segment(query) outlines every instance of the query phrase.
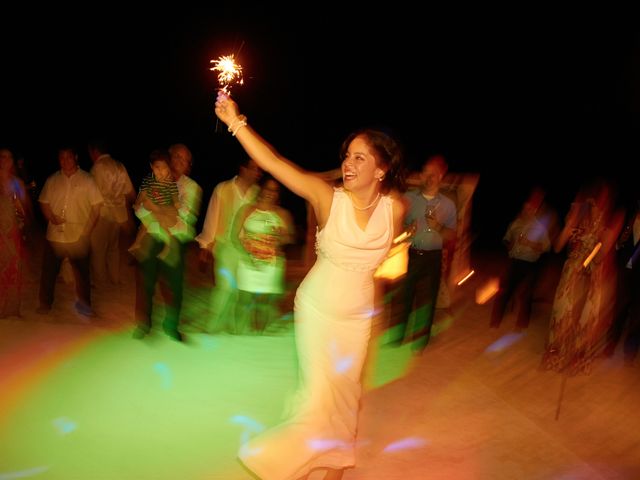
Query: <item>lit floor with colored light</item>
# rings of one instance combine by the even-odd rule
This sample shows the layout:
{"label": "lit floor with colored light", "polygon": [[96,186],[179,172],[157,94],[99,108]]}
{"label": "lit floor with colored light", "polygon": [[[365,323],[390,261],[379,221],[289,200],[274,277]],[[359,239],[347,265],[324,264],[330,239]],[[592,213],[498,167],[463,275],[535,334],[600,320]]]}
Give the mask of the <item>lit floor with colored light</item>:
{"label": "lit floor with colored light", "polygon": [[[134,291],[131,267],[126,267],[124,285],[94,294],[97,318],[87,323],[73,313],[71,286],[58,283],[54,311],[46,318],[35,313],[37,283],[31,278],[23,305],[23,318],[0,319],[0,480],[29,478],[71,480],[253,479],[234,457],[242,439],[277,422],[284,402],[296,383],[296,359],[293,329],[287,317],[264,336],[191,333],[187,344],[179,344],[158,331],[141,341],[131,338]],[[561,376],[538,370],[548,324],[549,292],[536,305],[531,325],[525,332],[514,333],[515,318],[510,313],[499,329],[488,329],[490,304],[478,305],[473,296],[487,278],[481,269],[456,291],[453,313],[438,312],[434,337],[422,356],[412,356],[409,347],[386,347],[384,335],[375,335],[366,369],[357,452],[357,467],[345,473],[344,480],[421,479],[640,479],[640,379],[638,363],[625,367],[620,350],[612,358],[598,360],[591,375],[568,379],[561,394]],[[186,285],[185,317],[190,320],[206,314],[207,283],[194,266]]]}

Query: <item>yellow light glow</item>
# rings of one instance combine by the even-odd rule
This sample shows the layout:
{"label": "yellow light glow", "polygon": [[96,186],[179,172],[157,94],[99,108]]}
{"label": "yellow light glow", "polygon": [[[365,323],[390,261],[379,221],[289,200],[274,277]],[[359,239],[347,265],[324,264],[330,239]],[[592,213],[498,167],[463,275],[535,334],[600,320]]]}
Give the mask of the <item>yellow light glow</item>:
{"label": "yellow light glow", "polygon": [[243,84],[242,70],[242,66],[236,62],[233,54],[225,56],[221,56],[216,60],[210,60],[210,63],[215,64],[209,70],[218,72],[218,77],[217,77],[220,88],[225,94],[230,94],[231,84]]}

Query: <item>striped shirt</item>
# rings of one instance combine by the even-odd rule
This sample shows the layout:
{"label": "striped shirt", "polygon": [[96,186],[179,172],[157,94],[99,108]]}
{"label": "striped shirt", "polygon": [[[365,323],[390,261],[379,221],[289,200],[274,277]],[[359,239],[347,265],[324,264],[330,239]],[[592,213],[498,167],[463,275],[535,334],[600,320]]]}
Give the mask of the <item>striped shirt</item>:
{"label": "striped shirt", "polygon": [[178,188],[176,183],[173,179],[165,180],[164,181],[156,179],[152,172],[150,174],[143,178],[140,191],[145,193],[148,198],[156,205],[174,205],[178,195]]}

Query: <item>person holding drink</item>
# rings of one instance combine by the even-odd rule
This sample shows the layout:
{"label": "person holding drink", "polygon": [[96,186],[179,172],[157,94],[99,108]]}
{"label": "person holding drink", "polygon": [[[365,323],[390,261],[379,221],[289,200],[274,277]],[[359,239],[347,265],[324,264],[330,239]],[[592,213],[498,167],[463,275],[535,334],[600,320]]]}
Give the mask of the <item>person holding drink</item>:
{"label": "person holding drink", "polygon": [[[404,285],[403,301],[400,321],[391,331],[391,344],[400,345],[405,341],[413,341],[412,350],[417,354],[421,354],[429,341],[440,283],[443,243],[455,237],[457,213],[455,203],[440,192],[440,186],[448,167],[444,157],[437,155],[428,158],[424,164],[420,174],[420,189],[410,191],[404,194],[409,206],[404,226],[411,226],[415,231],[409,251],[409,259]],[[411,311],[416,311],[412,328],[408,327]]]}

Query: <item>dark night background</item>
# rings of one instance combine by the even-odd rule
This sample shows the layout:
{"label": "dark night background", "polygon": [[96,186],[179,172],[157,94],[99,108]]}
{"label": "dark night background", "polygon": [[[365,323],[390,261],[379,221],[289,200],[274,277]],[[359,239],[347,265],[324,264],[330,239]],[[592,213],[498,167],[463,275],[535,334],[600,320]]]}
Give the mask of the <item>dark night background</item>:
{"label": "dark night background", "polygon": [[[496,12],[484,12],[491,22],[466,11],[468,20],[403,10],[351,13],[318,10],[311,14],[268,8],[164,9],[141,14],[95,6],[88,12],[41,11],[38,15],[5,12],[1,37],[0,143],[22,156],[39,184],[57,168],[56,147],[69,141],[78,145],[82,168],[89,169],[86,139],[97,135],[109,139],[113,156],[126,164],[135,185],[148,170],[147,156],[152,149],[183,141],[194,151],[193,177],[205,188],[203,212],[214,184],[233,175],[242,150],[223,127],[217,130],[213,107],[216,88],[215,74],[209,71],[209,60],[235,52],[245,71],[245,85],[233,88],[233,94],[253,126],[285,155],[306,168],[324,170],[337,167],[340,142],[351,130],[363,126],[378,126],[392,131],[403,143],[409,164],[417,169],[429,154],[440,152],[448,158],[452,172],[479,172],[480,183],[474,199],[474,229],[481,243],[497,243],[533,183],[541,183],[549,190],[549,199],[562,215],[582,181],[593,175],[605,175],[620,181],[628,193],[640,156],[640,42],[637,29],[626,26],[633,17],[612,19],[593,11],[590,20],[546,15],[514,15],[509,21],[497,20]],[[282,201],[303,222],[302,202],[289,195]],[[320,8],[308,3],[304,12]]]}

